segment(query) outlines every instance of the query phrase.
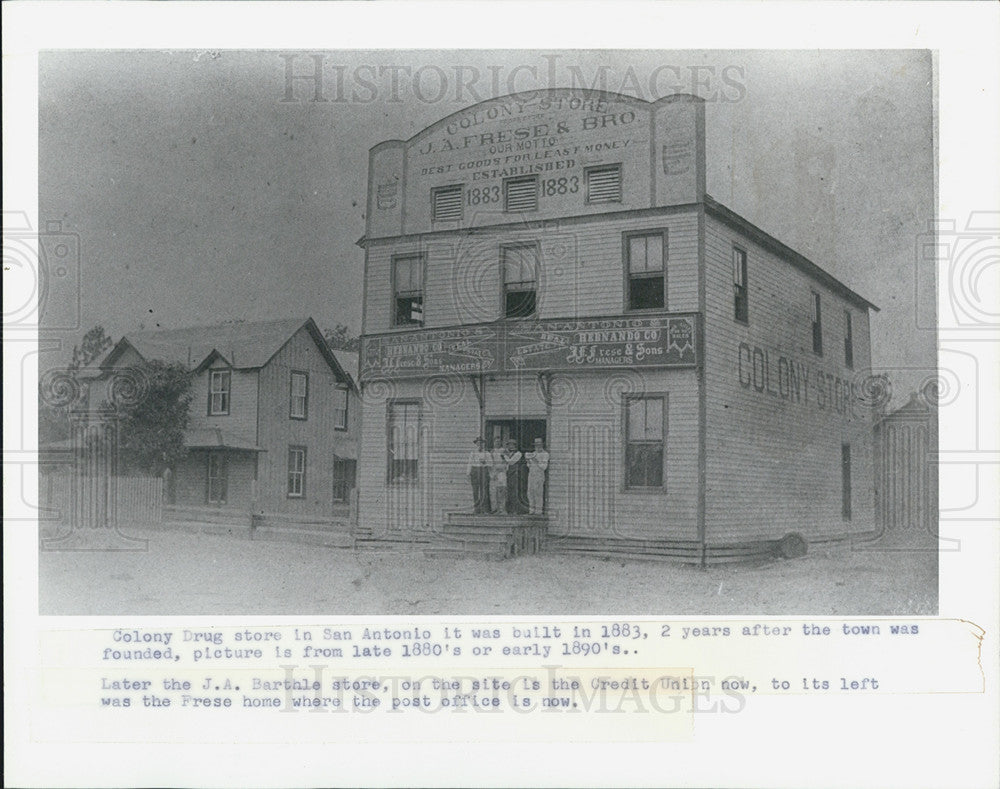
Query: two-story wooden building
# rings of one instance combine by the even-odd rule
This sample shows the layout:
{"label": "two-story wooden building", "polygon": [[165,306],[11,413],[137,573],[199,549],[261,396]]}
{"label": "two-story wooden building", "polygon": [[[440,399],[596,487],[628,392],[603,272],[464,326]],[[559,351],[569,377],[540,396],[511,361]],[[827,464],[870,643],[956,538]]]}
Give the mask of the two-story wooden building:
{"label": "two-story wooden building", "polygon": [[872,416],[859,400],[861,376],[869,367],[869,301],[705,193],[704,104],[692,95],[668,96],[654,103],[601,91],[552,89],[491,99],[446,117],[405,141],[388,140],[371,148],[366,232],[361,386],[365,405],[359,466],[360,528],[374,540],[432,538],[473,508],[466,462],[477,435],[492,444],[512,438],[524,452],[540,437],[549,450],[544,519],[548,548],[651,553],[707,561],[765,551],[792,533],[811,541],[841,538],[872,529]]}
{"label": "two-story wooden building", "polygon": [[329,348],[312,318],[258,322],[238,321],[211,326],[130,333],[120,340],[99,365],[107,373],[151,360],[179,362],[193,372],[192,399],[185,439],[189,455],[170,473],[170,501],[179,507],[204,508],[278,522],[321,522],[348,516],[354,483],[361,413],[354,371],[350,373]]}

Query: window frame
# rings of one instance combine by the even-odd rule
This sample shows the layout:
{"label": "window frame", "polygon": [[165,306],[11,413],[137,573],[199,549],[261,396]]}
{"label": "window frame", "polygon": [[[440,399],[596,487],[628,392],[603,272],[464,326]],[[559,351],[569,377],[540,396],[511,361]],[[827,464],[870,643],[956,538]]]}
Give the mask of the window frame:
{"label": "window frame", "polygon": [[[401,253],[392,255],[390,277],[391,277],[390,326],[397,328],[423,327],[426,322],[426,282],[427,254],[422,252],[414,252],[410,253]],[[398,262],[405,259],[419,259],[420,277],[420,289],[421,311],[422,317],[420,321],[411,321],[401,322],[398,318],[398,302],[400,295],[397,286],[397,266]],[[406,291],[407,294],[413,294],[417,291]],[[413,296],[403,296],[411,298]]]}
{"label": "window frame", "polygon": [[[431,203],[431,222],[460,222],[464,220],[465,195],[465,183],[456,183],[432,187],[430,195]],[[459,195],[459,209],[458,216],[453,218],[441,218],[437,216],[437,195],[450,190],[457,190]]]}
{"label": "window frame", "polygon": [[[332,499],[334,504],[350,503],[350,493],[356,486],[356,469],[357,459],[341,457],[334,454],[331,470],[332,482]],[[343,486],[343,496],[338,498],[337,494],[339,486]],[[342,469],[342,473],[338,474],[338,468]]]}
{"label": "window frame", "polygon": [[[617,163],[603,164],[584,167],[585,205],[595,205],[623,203],[623,164],[619,162]],[[612,169],[616,170],[618,177],[618,195],[616,199],[606,200],[595,200],[591,198],[590,189],[590,178],[592,173],[602,170],[610,170]]]}
{"label": "window frame", "polygon": [[[621,401],[622,473],[620,490],[625,493],[664,495],[668,492],[667,477],[668,464],[667,459],[668,420],[669,408],[669,393],[665,391],[650,391],[633,394],[623,394]],[[629,446],[634,443],[649,444],[659,443],[661,458],[661,482],[660,486],[636,485],[630,484],[628,459],[629,455]],[[633,442],[629,441],[629,403],[639,400],[659,400],[661,404],[661,437],[659,442],[651,441]]]}
{"label": "window frame", "polygon": [[844,363],[847,368],[853,370],[854,366],[853,329],[853,320],[851,311],[845,308],[844,313],[845,324],[844,341]]}
{"label": "window frame", "polygon": [[[228,453],[220,450],[211,450],[206,453],[206,503],[212,505],[226,505],[228,501]],[[213,488],[213,479],[221,483],[222,498],[212,498]],[[213,459],[217,464],[217,475],[213,477],[212,470]]]}
{"label": "window frame", "polygon": [[[232,383],[232,368],[209,368],[209,379],[207,411],[207,416],[225,416],[230,415],[231,411]],[[216,394],[224,396],[225,408],[226,409],[215,411],[213,401]],[[214,382],[217,375],[224,379],[226,383],[225,389],[218,392],[214,390]]]}
{"label": "window frame", "polygon": [[[421,482],[421,468],[420,457],[422,446],[421,432],[423,416],[423,400],[412,398],[395,398],[386,401],[386,415],[385,419],[386,433],[386,485],[391,487],[410,486],[419,486]],[[399,406],[416,406],[416,472],[412,478],[408,478],[402,475],[394,477],[392,471],[393,458],[392,453],[393,408]]]}
{"label": "window frame", "polygon": [[[536,174],[530,175],[521,175],[504,178],[502,184],[502,207],[504,213],[512,213],[533,212],[539,210],[540,196],[540,177]],[[508,192],[509,186],[513,181],[533,181],[534,187],[534,207],[526,209],[522,208],[514,209],[508,207]]]}
{"label": "window frame", "polygon": [[[669,232],[666,226],[622,232],[622,250],[623,292],[624,300],[623,309],[625,313],[648,313],[664,311],[668,310],[668,267],[669,255],[668,248]],[[662,306],[631,308],[631,284],[632,280],[631,267],[630,242],[633,238],[658,236],[662,236]],[[647,276],[636,277],[639,279],[651,279],[655,277]]]}
{"label": "window frame", "polygon": [[810,298],[811,302],[811,320],[812,350],[815,355],[822,357],[823,353],[822,309],[821,304],[821,296],[818,291],[812,290]]}
{"label": "window frame", "polygon": [[[350,391],[349,387],[339,384],[334,387],[334,392],[344,392],[344,407],[342,410],[343,416],[343,420],[342,424],[338,424],[334,415],[334,430],[343,431],[348,431],[348,427],[349,411],[350,407],[349,403]],[[333,408],[332,410],[335,415],[341,411],[341,409]]]}
{"label": "window frame", "polygon": [[[308,421],[309,381],[309,375],[307,371],[293,369],[290,370],[289,385],[289,418],[298,421]],[[297,376],[304,378],[305,384],[304,395],[302,395],[303,413],[300,415],[295,413],[294,406],[296,398],[294,384],[294,382]]]}
{"label": "window frame", "polygon": [[[500,314],[503,320],[512,320],[537,318],[539,310],[539,273],[541,266],[541,251],[540,242],[536,240],[514,242],[500,244]],[[534,309],[530,314],[513,316],[507,315],[507,304],[508,284],[506,280],[506,263],[505,252],[512,249],[535,249],[535,269],[534,290],[535,298]],[[523,289],[512,292],[528,292]]]}
{"label": "window frame", "polygon": [[[286,498],[293,499],[302,499],[306,498],[307,465],[308,456],[307,451],[307,447],[303,445],[289,445],[287,456]],[[294,471],[292,467],[292,458],[294,453],[301,453],[302,461],[302,467],[301,471]],[[292,487],[293,474],[300,475],[300,490],[297,492],[293,492]]]}
{"label": "window frame", "polygon": [[[749,325],[748,269],[748,254],[745,248],[733,245],[732,250],[732,267],[734,294],[734,320],[740,324]],[[738,282],[737,273],[738,271],[742,282]],[[742,304],[742,316],[740,308]]]}

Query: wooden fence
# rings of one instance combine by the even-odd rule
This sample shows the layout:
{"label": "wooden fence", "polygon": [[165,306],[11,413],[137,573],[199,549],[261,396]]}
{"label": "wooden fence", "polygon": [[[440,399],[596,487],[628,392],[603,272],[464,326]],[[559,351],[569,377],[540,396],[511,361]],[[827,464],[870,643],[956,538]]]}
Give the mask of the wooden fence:
{"label": "wooden fence", "polygon": [[41,474],[39,485],[40,520],[55,525],[69,526],[73,528],[121,526],[157,526],[163,522],[163,480],[156,477],[112,477],[79,475],[63,472]]}

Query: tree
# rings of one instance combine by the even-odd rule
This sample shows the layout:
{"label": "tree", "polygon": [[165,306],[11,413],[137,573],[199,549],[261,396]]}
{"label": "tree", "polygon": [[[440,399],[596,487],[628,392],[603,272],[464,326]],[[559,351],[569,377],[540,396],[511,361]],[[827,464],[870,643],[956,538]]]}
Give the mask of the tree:
{"label": "tree", "polygon": [[184,444],[184,431],[188,424],[192,377],[184,365],[159,361],[150,361],[115,373],[119,377],[111,381],[111,402],[105,405],[114,409],[119,419],[119,458],[124,472],[138,472],[160,475],[165,469],[173,466],[187,454]]}
{"label": "tree", "polygon": [[70,370],[77,370],[89,364],[98,357],[113,344],[112,340],[101,325],[95,325],[84,335],[80,346],[74,346],[71,361],[69,366]]}
{"label": "tree", "polygon": [[360,345],[360,341],[359,337],[349,334],[349,328],[345,325],[337,323],[335,327],[324,332],[324,338],[330,348],[336,350],[342,350],[352,352],[358,352]]}

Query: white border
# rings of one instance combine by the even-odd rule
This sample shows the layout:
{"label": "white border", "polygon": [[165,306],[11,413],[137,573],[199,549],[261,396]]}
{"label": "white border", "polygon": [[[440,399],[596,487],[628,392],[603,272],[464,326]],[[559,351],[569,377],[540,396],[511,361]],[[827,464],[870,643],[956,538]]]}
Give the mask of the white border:
{"label": "white border", "polygon": [[[988,631],[982,654],[989,692],[981,697],[898,698],[861,708],[841,703],[812,708],[838,715],[811,719],[800,706],[764,701],[753,733],[713,715],[699,721],[694,744],[675,746],[611,745],[463,746],[343,746],[229,747],[207,750],[194,744],[119,748],[88,746],[48,747],[30,743],[30,668],[35,662],[37,548],[31,529],[4,528],[7,782],[19,785],[152,784],[368,784],[795,785],[807,774],[815,786],[991,786],[997,784],[997,652],[997,524],[950,525],[967,549],[942,559],[941,615],[972,619]],[[990,3],[563,3],[115,3],[9,3],[3,4],[4,204],[37,206],[36,52],[41,49],[76,48],[539,48],[761,49],[766,48],[921,48],[937,50],[940,150],[939,215],[964,218],[973,210],[1000,210],[1000,109],[997,5]],[[974,414],[942,414],[941,447],[988,460],[997,454],[997,407],[981,409],[979,446],[953,446]],[[34,369],[5,348],[5,436],[13,436],[22,407],[30,407]],[[963,340],[961,330],[943,326],[941,338],[978,356],[982,391],[996,398],[997,333],[989,341]],[[998,501],[997,474],[988,471],[984,495]],[[73,618],[45,624],[96,625],[100,618]],[[216,618],[216,624],[244,619]]]}

